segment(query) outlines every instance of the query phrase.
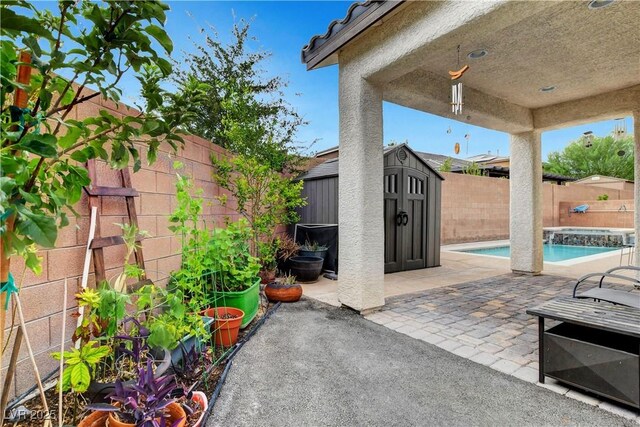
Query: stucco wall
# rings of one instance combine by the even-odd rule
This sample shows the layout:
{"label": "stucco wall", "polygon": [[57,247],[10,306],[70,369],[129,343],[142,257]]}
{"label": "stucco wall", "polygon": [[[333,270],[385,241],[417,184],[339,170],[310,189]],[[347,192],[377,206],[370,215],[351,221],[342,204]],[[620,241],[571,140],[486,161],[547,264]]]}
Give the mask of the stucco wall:
{"label": "stucco wall", "polygon": [[[154,165],[148,166],[142,155],[142,170],[131,175],[133,187],[141,194],[136,199],[136,208],[140,229],[149,232],[151,237],[143,241],[143,249],[148,277],[163,285],[169,273],[179,267],[181,246],[179,241],[168,228],[168,215],[176,206],[175,187],[176,171],[171,167],[176,159],[185,165],[180,174],[193,177],[195,186],[203,189],[205,201],[203,217],[211,224],[221,225],[227,216],[234,220],[238,217],[230,208],[221,207],[215,197],[225,192],[213,183],[210,156],[214,154],[220,157],[226,155],[223,149],[202,138],[188,136],[184,148],[176,154],[169,151],[170,147],[163,147]],[[61,337],[63,290],[64,279],[68,278],[67,335],[69,340],[75,326],[76,319],[69,316],[76,311],[74,296],[78,291],[88,236],[89,222],[88,202],[85,196],[75,207],[81,216],[77,219],[70,217],[70,225],[60,230],[55,249],[39,252],[43,259],[43,272],[39,277],[27,271],[20,295],[27,324],[27,331],[42,375],[46,375],[58,365],[50,356],[50,352],[59,349]],[[102,202],[101,231],[102,236],[119,235],[122,231],[113,223],[122,223],[128,220],[124,198],[105,197]],[[15,392],[19,394],[34,383],[34,378],[26,350],[23,344],[14,383]],[[114,104],[96,101],[84,105],[76,113],[78,119],[96,115],[99,110],[106,108],[113,114],[132,114],[131,110],[119,108]],[[124,246],[105,248],[105,262],[108,278],[118,274],[123,263]],[[111,170],[104,164],[98,164],[98,185],[120,186],[117,173]],[[20,260],[13,258],[11,270],[16,278],[22,276],[23,264]],[[12,348],[11,344],[2,359],[2,377],[4,378]],[[89,280],[90,287],[94,285],[93,273]],[[233,207],[233,199],[228,205]],[[8,326],[11,321],[8,315]]]}
{"label": "stucco wall", "polygon": [[[502,239],[509,239],[509,180],[501,178],[492,178],[450,173],[443,173],[445,180],[442,184],[441,238],[443,244]],[[585,203],[592,204],[599,195],[607,193],[610,202],[620,200],[633,212],[633,193],[629,191],[596,188],[585,186],[561,186],[545,183],[543,187],[543,225],[546,227],[579,224],[561,223],[561,202],[569,202],[570,206]],[[601,217],[592,215],[584,226],[615,226],[604,222],[600,224]],[[619,227],[633,227],[633,222],[629,225],[619,225]]]}

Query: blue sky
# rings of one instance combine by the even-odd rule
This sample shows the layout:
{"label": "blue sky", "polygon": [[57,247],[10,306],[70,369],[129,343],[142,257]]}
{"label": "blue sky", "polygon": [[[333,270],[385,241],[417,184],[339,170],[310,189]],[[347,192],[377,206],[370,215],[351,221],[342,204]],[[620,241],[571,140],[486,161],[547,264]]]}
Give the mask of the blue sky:
{"label": "blue sky", "polygon": [[[199,42],[203,40],[197,29],[211,25],[215,27],[222,41],[228,40],[234,22],[243,18],[252,21],[251,32],[259,41],[251,44],[251,48],[266,50],[272,53],[271,58],[264,64],[267,75],[281,75],[290,82],[286,92],[289,102],[311,123],[299,131],[298,139],[305,142],[317,141],[311,150],[318,151],[338,144],[338,70],[336,65],[308,72],[300,60],[300,51],[313,35],[325,32],[329,23],[334,19],[343,17],[351,1],[168,1],[171,7],[166,28],[174,43],[174,58],[179,59],[183,51],[192,52],[194,48],[190,38]],[[461,157],[489,152],[509,155],[509,138],[507,134],[477,127],[391,104],[384,103],[384,141],[408,141],[413,149],[454,156],[453,147],[457,141],[461,144]],[[599,136],[608,135],[613,128],[613,120],[543,133],[543,160],[550,151],[559,150],[588,130]],[[123,81],[124,92],[135,93],[136,80],[132,78]],[[632,119],[626,117],[627,127],[632,131]],[[55,3],[43,3],[44,7],[53,7]],[[468,152],[465,134],[469,134]],[[451,134],[446,132],[451,126]]]}

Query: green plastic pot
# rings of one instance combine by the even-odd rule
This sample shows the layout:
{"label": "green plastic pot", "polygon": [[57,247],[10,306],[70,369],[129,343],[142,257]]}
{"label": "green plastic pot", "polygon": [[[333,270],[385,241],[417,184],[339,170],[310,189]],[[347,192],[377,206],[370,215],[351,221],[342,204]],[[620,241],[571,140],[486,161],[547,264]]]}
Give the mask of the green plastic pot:
{"label": "green plastic pot", "polygon": [[240,327],[242,329],[246,327],[256,316],[259,308],[260,294],[260,278],[258,277],[253,285],[246,290],[237,292],[227,291],[220,291],[216,292],[216,298],[213,306],[220,307],[224,306],[237,308],[243,311],[245,314],[243,321]]}

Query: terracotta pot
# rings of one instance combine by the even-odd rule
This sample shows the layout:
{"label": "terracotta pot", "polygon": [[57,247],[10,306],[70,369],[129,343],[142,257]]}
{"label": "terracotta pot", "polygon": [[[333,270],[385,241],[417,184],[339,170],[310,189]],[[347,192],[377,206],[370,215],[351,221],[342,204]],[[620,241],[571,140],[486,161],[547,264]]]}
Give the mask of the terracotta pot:
{"label": "terracotta pot", "polygon": [[[203,311],[202,314],[214,318],[214,334],[215,344],[224,347],[230,347],[236,344],[238,337],[238,333],[245,313],[239,309],[231,307],[219,307],[217,308],[210,308]],[[220,318],[228,313],[236,317],[229,319]]]}
{"label": "terracotta pot", "polygon": [[192,427],[200,427],[203,418],[208,408],[209,403],[206,395],[202,392],[198,391],[194,391],[192,394],[192,401],[197,402],[200,406],[202,408],[202,412],[198,420],[194,423]]}
{"label": "terracotta pot", "polygon": [[91,413],[78,423],[78,427],[105,427],[107,419],[109,414],[106,412],[102,412],[96,411]]}
{"label": "terracotta pot", "polygon": [[303,291],[302,287],[299,283],[291,284],[287,284],[276,282],[272,282],[267,284],[265,288],[265,293],[268,299],[273,302],[297,302],[301,298]]}
{"label": "terracotta pot", "polygon": [[276,276],[276,271],[274,270],[261,270],[258,274],[261,280],[261,284],[267,284],[275,280]]}
{"label": "terracotta pot", "polygon": [[[177,403],[173,401],[166,409],[169,415],[169,419],[167,425],[171,425],[178,420],[180,420],[177,425],[177,427],[185,427],[186,423],[186,414],[183,408]],[[116,419],[113,412],[109,412],[108,415],[107,427],[135,427],[135,424],[125,423],[120,421]]]}

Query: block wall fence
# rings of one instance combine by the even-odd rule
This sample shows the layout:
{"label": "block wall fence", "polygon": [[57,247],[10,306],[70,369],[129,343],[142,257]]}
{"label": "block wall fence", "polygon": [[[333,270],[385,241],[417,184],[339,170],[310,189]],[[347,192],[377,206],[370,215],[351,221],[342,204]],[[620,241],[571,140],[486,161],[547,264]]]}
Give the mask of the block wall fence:
{"label": "block wall fence", "polygon": [[[203,219],[210,225],[222,226],[225,218],[237,220],[238,216],[233,210],[235,202],[225,190],[221,189],[213,182],[210,156],[228,156],[225,150],[202,138],[187,135],[184,148],[174,153],[169,146],[162,146],[155,164],[148,166],[145,155],[141,153],[142,169],[136,173],[131,173],[132,185],[141,194],[136,200],[139,228],[148,232],[151,236],[142,242],[147,275],[157,283],[164,284],[170,272],[180,266],[181,242],[168,228],[168,216],[176,206],[175,187],[176,173],[192,177],[196,188],[202,188],[205,201]],[[70,215],[70,225],[59,231],[55,249],[41,250],[43,273],[38,276],[26,271],[20,295],[29,337],[41,375],[46,375],[58,366],[58,362],[49,357],[52,351],[59,351],[63,318],[63,300],[64,278],[68,280],[68,303],[66,309],[66,337],[69,342],[77,320],[71,316],[76,311],[75,294],[79,291],[89,227],[88,201],[85,195],[75,208],[80,215],[77,219]],[[128,221],[125,198],[103,197],[101,209],[101,236],[120,235],[122,231],[114,224]],[[13,392],[18,395],[35,383],[33,371],[23,342],[15,375]],[[79,119],[97,115],[99,110],[104,109],[115,115],[133,114],[138,112],[107,101],[100,101],[94,98],[95,102],[84,104],[73,113]],[[114,277],[121,271],[125,250],[124,246],[104,248],[107,277]],[[121,186],[118,173],[112,170],[104,163],[98,162],[98,186]],[[6,376],[15,330],[2,359],[2,379]],[[24,269],[20,259],[14,258],[11,263],[11,270],[18,282]],[[222,207],[215,197],[226,193],[229,198],[228,208]],[[178,172],[172,168],[175,160],[184,163],[184,168]],[[91,273],[88,286],[95,286],[95,279]],[[11,324],[11,311],[7,319],[7,327]],[[10,335],[7,328],[5,336]]]}
{"label": "block wall fence", "polygon": [[[445,179],[442,184],[441,235],[442,244],[449,244],[477,241],[509,239],[509,180],[505,179],[449,173],[442,173]],[[543,188],[543,223],[544,227],[561,226],[609,226],[633,228],[633,191],[578,185],[562,186],[544,183]],[[621,200],[630,210],[630,214],[620,214],[615,223],[624,225],[610,225],[592,212],[579,218],[574,215],[569,218],[566,212],[569,206],[574,207],[583,203],[592,204],[602,194],[608,194],[610,205],[619,208]]]}

